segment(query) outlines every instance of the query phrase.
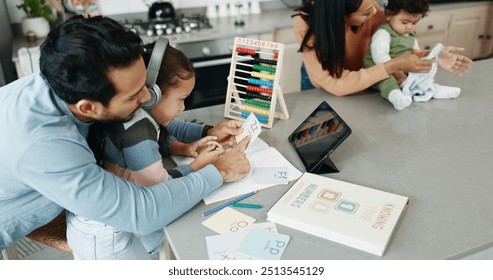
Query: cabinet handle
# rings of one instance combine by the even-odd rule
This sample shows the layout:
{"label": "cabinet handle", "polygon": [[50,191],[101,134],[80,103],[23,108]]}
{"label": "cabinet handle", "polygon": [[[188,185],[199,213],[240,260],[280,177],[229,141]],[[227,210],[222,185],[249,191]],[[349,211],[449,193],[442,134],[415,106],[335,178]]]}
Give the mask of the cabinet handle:
{"label": "cabinet handle", "polygon": [[479,34],[478,39],[484,39],[485,36],[484,35],[480,35]]}
{"label": "cabinet handle", "polygon": [[487,35],[486,38],[488,40],[490,40],[492,36],[491,35]]}
{"label": "cabinet handle", "polygon": [[427,28],[429,30],[431,30],[435,27],[432,25],[428,25]]}

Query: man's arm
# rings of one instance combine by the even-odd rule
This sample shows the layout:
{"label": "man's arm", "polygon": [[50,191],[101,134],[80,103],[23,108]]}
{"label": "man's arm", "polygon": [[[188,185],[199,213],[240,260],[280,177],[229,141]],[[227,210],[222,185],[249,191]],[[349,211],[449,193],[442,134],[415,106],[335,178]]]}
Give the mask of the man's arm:
{"label": "man's arm", "polygon": [[223,182],[220,170],[210,165],[187,176],[167,181],[148,188],[144,188],[126,181],[104,170],[96,164],[94,156],[85,143],[78,143],[70,139],[49,139],[45,138],[37,140],[35,144],[27,149],[18,164],[18,176],[25,184],[32,187],[46,197],[68,210],[84,217],[114,226],[123,230],[139,234],[147,234],[160,229],[191,208],[210,192],[219,187]]}

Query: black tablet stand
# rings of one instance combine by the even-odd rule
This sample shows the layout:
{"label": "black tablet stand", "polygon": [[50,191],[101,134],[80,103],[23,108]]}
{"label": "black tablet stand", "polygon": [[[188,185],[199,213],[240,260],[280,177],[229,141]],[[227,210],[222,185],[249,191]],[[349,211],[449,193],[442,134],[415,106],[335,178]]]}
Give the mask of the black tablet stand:
{"label": "black tablet stand", "polygon": [[336,173],[340,172],[339,171],[329,157],[328,156],[318,164],[312,168],[309,172],[317,174]]}

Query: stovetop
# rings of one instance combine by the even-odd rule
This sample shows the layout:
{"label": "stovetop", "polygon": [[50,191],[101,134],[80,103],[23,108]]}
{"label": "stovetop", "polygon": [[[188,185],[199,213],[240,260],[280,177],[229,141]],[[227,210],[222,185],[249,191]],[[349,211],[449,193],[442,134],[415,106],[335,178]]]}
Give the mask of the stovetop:
{"label": "stovetop", "polygon": [[202,30],[212,28],[209,22],[209,19],[201,15],[193,15],[189,17],[182,16],[174,18],[167,18],[148,21],[144,20],[136,20],[132,21],[126,20],[122,23],[126,28],[134,32],[142,37],[147,37],[162,36],[186,33],[199,32]]}

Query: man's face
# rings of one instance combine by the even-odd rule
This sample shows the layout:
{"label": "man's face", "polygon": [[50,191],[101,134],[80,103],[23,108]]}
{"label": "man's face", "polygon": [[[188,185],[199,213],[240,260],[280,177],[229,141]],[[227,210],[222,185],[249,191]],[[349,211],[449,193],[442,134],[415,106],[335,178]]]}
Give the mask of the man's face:
{"label": "man's face", "polygon": [[126,121],[132,118],[137,109],[144,103],[150,99],[150,95],[149,91],[145,85],[146,79],[146,68],[143,59],[139,58],[137,61],[128,67],[122,68],[114,68],[109,70],[108,75],[110,79],[115,87],[116,93],[105,108],[101,116],[98,120],[107,122],[114,121]]}

